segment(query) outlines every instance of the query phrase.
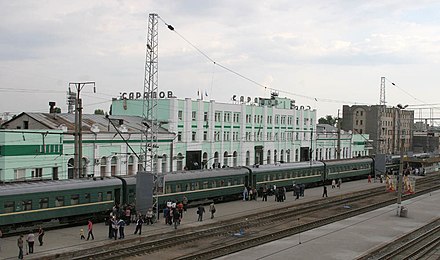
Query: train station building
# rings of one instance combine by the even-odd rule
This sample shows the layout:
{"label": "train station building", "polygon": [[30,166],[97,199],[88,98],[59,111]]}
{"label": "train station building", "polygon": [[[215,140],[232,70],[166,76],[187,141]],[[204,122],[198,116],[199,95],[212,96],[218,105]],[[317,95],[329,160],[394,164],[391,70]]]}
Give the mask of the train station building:
{"label": "train station building", "polygon": [[[293,100],[273,94],[268,98],[254,98],[234,97],[231,103],[219,103],[214,100],[192,99],[180,99],[173,97],[159,98],[156,112],[158,121],[158,144],[154,166],[158,172],[167,172],[217,167],[228,167],[244,165],[269,164],[315,160],[324,160],[349,158],[368,155],[370,149],[368,136],[344,132],[338,137],[336,128],[317,126],[316,110],[308,106],[297,106]],[[73,178],[75,115],[70,113],[29,113],[23,112],[2,125],[0,132],[0,181],[5,182],[20,180],[47,179],[68,179]],[[133,95],[113,100],[109,117],[102,115],[83,114],[82,123],[82,177],[98,177],[135,174],[144,164],[145,140],[146,127],[143,123],[143,101]],[[339,141],[340,154],[337,153]]]}

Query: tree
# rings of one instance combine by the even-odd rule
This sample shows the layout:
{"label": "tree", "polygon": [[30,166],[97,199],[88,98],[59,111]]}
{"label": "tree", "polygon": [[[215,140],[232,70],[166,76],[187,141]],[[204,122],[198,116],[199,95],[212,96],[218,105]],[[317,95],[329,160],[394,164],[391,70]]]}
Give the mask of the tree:
{"label": "tree", "polygon": [[97,115],[104,115],[105,114],[103,110],[101,109],[95,109],[94,114]]}
{"label": "tree", "polygon": [[61,109],[62,108],[56,107],[54,109],[54,113],[61,113],[62,112]]}
{"label": "tree", "polygon": [[318,123],[321,124],[327,124],[332,126],[336,126],[337,120],[337,118],[334,118],[330,115],[326,115],[326,117],[322,117],[318,119]]}

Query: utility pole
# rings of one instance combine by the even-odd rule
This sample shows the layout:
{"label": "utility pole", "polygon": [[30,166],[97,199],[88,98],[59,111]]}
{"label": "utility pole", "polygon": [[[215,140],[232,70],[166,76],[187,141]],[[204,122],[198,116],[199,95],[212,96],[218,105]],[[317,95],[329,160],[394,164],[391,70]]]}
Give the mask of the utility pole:
{"label": "utility pole", "polygon": [[402,135],[401,130],[401,126],[402,122],[401,121],[402,114],[402,110],[409,106],[407,105],[403,106],[400,104],[397,105],[398,111],[398,136],[401,140],[400,141],[400,161],[398,177],[398,184],[397,205],[397,216],[399,216],[401,211],[402,191],[402,186],[404,174],[403,173],[403,164],[404,144],[404,138]]}
{"label": "utility pole", "polygon": [[95,82],[70,82],[68,87],[73,86],[76,88],[77,94],[75,100],[75,125],[74,140],[75,144],[74,155],[74,174],[73,178],[75,179],[83,177],[82,174],[82,101],[80,98],[80,93],[84,86],[89,85],[93,85],[94,94],[96,91]]}
{"label": "utility pole", "polygon": [[340,110],[338,109],[337,126],[337,159],[339,160],[341,157],[341,127],[339,114]]}

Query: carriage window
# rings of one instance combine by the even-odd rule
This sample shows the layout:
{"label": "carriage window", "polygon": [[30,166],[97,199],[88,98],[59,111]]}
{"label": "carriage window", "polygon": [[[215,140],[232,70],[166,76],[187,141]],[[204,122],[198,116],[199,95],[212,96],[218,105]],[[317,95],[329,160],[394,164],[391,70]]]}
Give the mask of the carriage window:
{"label": "carriage window", "polygon": [[242,177],[240,180],[240,184],[244,184],[244,179]]}
{"label": "carriage window", "polygon": [[180,192],[181,190],[181,186],[182,185],[178,184],[176,186],[176,192]]}
{"label": "carriage window", "polygon": [[191,186],[190,190],[195,190],[196,183],[195,185],[194,181],[192,184],[191,182]]}
{"label": "carriage window", "polygon": [[32,210],[32,200],[25,200],[23,201],[22,202],[22,210]]}
{"label": "carriage window", "polygon": [[75,195],[71,195],[71,200],[70,204],[72,205],[76,205],[79,204],[79,195],[77,194],[73,194]]}
{"label": "carriage window", "polygon": [[167,194],[172,193],[171,189],[171,185],[166,185],[166,193],[169,193]]}
{"label": "carriage window", "polygon": [[85,193],[85,197],[84,195],[85,201],[83,202],[87,203],[90,203],[91,202],[91,198],[90,193]]}
{"label": "carriage window", "polygon": [[112,200],[112,192],[110,191],[109,190],[106,194],[106,200]]}
{"label": "carriage window", "polygon": [[211,182],[212,188],[215,188],[217,183],[214,181]]}
{"label": "carriage window", "polygon": [[185,187],[186,188],[182,191],[189,191],[190,189],[189,188],[189,184],[186,184]]}
{"label": "carriage window", "polygon": [[199,182],[196,182],[195,185],[195,190],[198,190],[199,188]]}
{"label": "carriage window", "polygon": [[239,182],[238,179],[234,179],[234,185],[238,185]]}
{"label": "carriage window", "polygon": [[232,179],[228,179],[228,186],[231,186],[232,184]]}
{"label": "carriage window", "polygon": [[9,213],[14,212],[15,208],[15,202],[11,201],[8,201],[4,203],[4,211],[5,213]]}
{"label": "carriage window", "polygon": [[204,181],[203,184],[203,189],[208,189],[208,181]]}
{"label": "carriage window", "polygon": [[47,197],[43,198],[41,198],[39,199],[39,203],[40,209],[48,208],[49,200],[49,198]]}
{"label": "carriage window", "polygon": [[224,180],[221,180],[220,182],[220,186],[224,186]]}
{"label": "carriage window", "polygon": [[102,192],[98,192],[98,200],[99,202],[103,201],[103,193]]}
{"label": "carriage window", "polygon": [[65,206],[64,205],[64,197],[62,196],[57,196],[55,202],[55,207]]}

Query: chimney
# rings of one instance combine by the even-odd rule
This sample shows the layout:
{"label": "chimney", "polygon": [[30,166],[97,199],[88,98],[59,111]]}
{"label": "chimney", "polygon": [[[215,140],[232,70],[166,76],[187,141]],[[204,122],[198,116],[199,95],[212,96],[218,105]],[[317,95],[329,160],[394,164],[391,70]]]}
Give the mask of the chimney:
{"label": "chimney", "polygon": [[54,110],[56,103],[54,102],[49,102],[49,108],[50,106],[49,113],[53,114],[51,113],[55,113],[55,108]]}

